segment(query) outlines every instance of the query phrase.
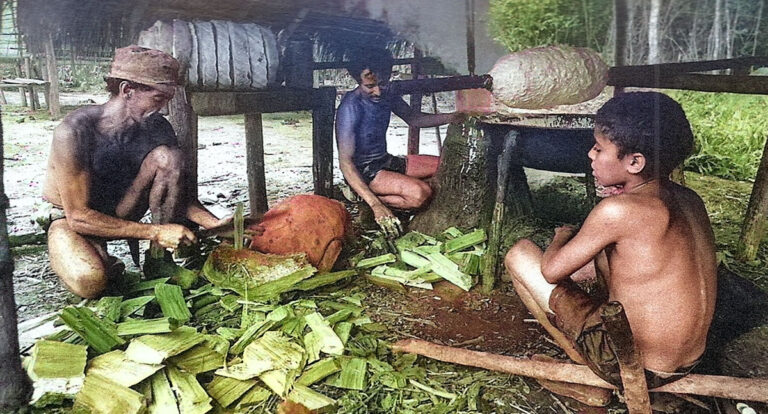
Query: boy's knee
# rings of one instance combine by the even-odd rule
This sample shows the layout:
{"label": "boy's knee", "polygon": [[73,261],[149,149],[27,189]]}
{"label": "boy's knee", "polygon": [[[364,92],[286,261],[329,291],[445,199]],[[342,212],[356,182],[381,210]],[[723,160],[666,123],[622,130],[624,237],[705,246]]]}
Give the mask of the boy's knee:
{"label": "boy's knee", "polygon": [[429,185],[423,181],[419,181],[417,185],[415,185],[411,195],[412,200],[413,208],[420,208],[424,206],[428,203],[432,196],[432,191]]}
{"label": "boy's knee", "polygon": [[539,249],[537,245],[528,239],[521,239],[510,248],[505,257],[504,261],[505,267],[509,276],[507,279],[509,280],[516,275],[516,272],[523,263],[525,263],[532,253],[536,253]]}
{"label": "boy's knee", "polygon": [[107,276],[103,266],[101,267],[80,268],[74,267],[61,269],[57,269],[56,272],[63,284],[73,293],[83,298],[90,299],[99,297],[104,292],[107,287]]}

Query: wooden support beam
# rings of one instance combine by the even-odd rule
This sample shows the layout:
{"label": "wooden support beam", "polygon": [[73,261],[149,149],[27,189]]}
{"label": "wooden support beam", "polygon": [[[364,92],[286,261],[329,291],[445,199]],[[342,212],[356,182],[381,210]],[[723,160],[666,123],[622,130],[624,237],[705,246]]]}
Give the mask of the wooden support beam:
{"label": "wooden support beam", "polygon": [[197,115],[189,103],[183,86],[177,86],[174,97],[168,104],[168,118],[176,133],[179,147],[184,155],[184,185],[186,197],[197,198],[198,194],[197,178],[198,164],[197,148],[198,146],[198,134]]}
{"label": "wooden support beam", "polygon": [[467,57],[467,65],[468,73],[471,75],[475,74],[476,61],[475,56],[475,0],[466,0],[466,35]]}
{"label": "wooden support beam", "polygon": [[743,71],[754,66],[768,66],[768,57],[744,57],[738,58],[691,62],[667,63],[645,65],[619,66],[610,68],[610,72],[615,72],[625,76],[646,77],[658,73],[668,75],[731,69],[741,72],[740,74],[749,75]]}
{"label": "wooden support beam", "polygon": [[296,41],[289,41],[284,54],[286,60],[283,66],[285,75],[285,86],[295,88],[312,88],[314,80],[313,75],[313,43],[309,40],[298,40]]}
{"label": "wooden support beam", "polygon": [[[393,351],[411,353],[450,363],[475,367],[529,377],[614,389],[615,387],[594,374],[587,366],[567,363],[538,361],[525,358],[518,358],[445,346],[418,339],[407,339],[399,341],[392,345]],[[683,394],[689,394],[768,403],[768,379],[760,378],[740,378],[723,376],[690,374],[674,382],[651,390],[651,392],[659,392]]]}
{"label": "wooden support beam", "polygon": [[245,114],[246,156],[248,184],[248,191],[250,206],[250,217],[255,218],[260,218],[268,209],[268,204],[266,187],[263,135],[262,114],[252,112]]}
{"label": "wooden support beam", "polygon": [[45,50],[48,73],[49,86],[49,94],[46,98],[52,121],[61,117],[61,111],[59,97],[58,75],[57,70],[55,53],[52,34],[49,32],[45,41]]}
{"label": "wooden support beam", "polygon": [[252,92],[189,92],[190,102],[192,106],[199,115],[204,116],[232,115],[250,113],[268,113],[289,112],[307,110],[312,110],[314,93],[313,89],[283,88],[274,89]]}
{"label": "wooden support beam", "polygon": [[677,89],[707,92],[723,92],[749,94],[768,94],[768,79],[764,76],[713,75],[701,74],[689,74],[657,75],[647,72],[624,72],[619,68],[610,68],[608,76],[608,85],[618,87],[634,87],[664,89]]}
{"label": "wooden support beam", "polygon": [[314,191],[316,194],[328,197],[332,196],[333,176],[333,145],[335,110],[336,96],[336,88],[332,87],[324,87],[316,90],[314,101],[315,105],[313,112],[313,169]]}
{"label": "wooden support beam", "polygon": [[[409,126],[408,130],[409,132],[408,136],[407,153],[408,155],[419,154],[420,136],[420,128],[415,126]],[[421,66],[420,61],[423,56],[421,50],[414,48],[414,62],[411,66],[412,68],[412,78],[416,80],[420,79],[421,71]],[[413,91],[410,95],[410,106],[413,111],[421,111],[422,101],[422,93],[419,91]]]}
{"label": "wooden support beam", "polygon": [[[22,107],[28,107],[26,92],[25,88],[20,86],[18,90],[20,94],[20,103]],[[18,60],[15,67],[16,73],[19,78],[23,77],[20,64]]]}
{"label": "wooden support beam", "polygon": [[616,301],[607,303],[601,311],[601,318],[608,334],[608,339],[613,348],[619,363],[625,400],[630,414],[652,414],[642,357],[635,344],[631,329],[622,305]]}

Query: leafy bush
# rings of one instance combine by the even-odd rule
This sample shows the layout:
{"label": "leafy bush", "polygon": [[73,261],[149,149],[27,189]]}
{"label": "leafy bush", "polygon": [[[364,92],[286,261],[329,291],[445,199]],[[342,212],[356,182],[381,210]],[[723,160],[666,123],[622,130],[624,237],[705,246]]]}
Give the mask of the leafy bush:
{"label": "leafy bush", "polygon": [[768,120],[765,116],[765,109],[768,105],[768,97],[761,96],[683,91],[669,91],[668,94],[681,103],[691,123],[695,138],[695,152],[686,162],[685,169],[709,175],[738,180],[754,180],[768,132]]}
{"label": "leafy bush", "polygon": [[600,51],[606,44],[612,17],[612,0],[490,0],[491,32],[495,39],[513,52],[531,47],[563,43],[575,46],[587,46]]}

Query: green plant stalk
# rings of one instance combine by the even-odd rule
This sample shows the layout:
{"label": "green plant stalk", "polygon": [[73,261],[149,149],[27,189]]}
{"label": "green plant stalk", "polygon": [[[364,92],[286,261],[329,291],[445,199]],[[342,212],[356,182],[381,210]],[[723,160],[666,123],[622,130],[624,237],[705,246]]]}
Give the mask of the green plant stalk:
{"label": "green plant stalk", "polygon": [[90,309],[68,306],[62,310],[60,315],[62,320],[74,331],[83,338],[94,351],[99,354],[107,352],[118,346],[122,345],[126,342],[117,335],[116,327],[112,323],[104,321],[96,317]]}
{"label": "green plant stalk", "polygon": [[478,229],[474,231],[451,240],[446,241],[443,246],[445,253],[449,253],[462,250],[483,242],[487,239],[485,229]]}
{"label": "green plant stalk", "polygon": [[183,324],[190,320],[192,316],[184,299],[181,287],[175,285],[161,284],[156,286],[155,287],[155,296],[160,306],[164,316],[175,319],[180,323]]}
{"label": "green plant stalk", "polygon": [[238,250],[243,249],[244,233],[244,221],[243,212],[244,208],[242,202],[238,202],[236,206],[234,215],[233,219],[234,229],[234,248]]}
{"label": "green plant stalk", "polygon": [[144,319],[130,320],[117,324],[117,334],[120,336],[125,336],[149,334],[166,333],[170,332],[179,327],[178,321],[172,318],[166,318]]}

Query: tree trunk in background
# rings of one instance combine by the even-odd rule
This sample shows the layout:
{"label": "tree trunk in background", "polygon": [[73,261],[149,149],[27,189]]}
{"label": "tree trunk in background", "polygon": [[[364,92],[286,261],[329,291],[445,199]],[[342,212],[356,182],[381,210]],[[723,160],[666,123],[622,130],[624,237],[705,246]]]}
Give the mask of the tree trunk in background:
{"label": "tree trunk in background", "polygon": [[650,5],[648,31],[648,64],[653,64],[660,63],[660,52],[659,29],[660,25],[659,20],[661,8],[661,0],[651,0]]}
{"label": "tree trunk in background", "polygon": [[754,39],[752,50],[752,56],[756,55],[756,49],[758,42],[759,30],[761,22],[764,5],[764,0],[760,0],[757,17],[756,18],[755,27],[753,35]]}
{"label": "tree trunk in background", "polygon": [[[19,351],[17,324],[17,315],[13,285],[13,260],[11,255],[7,230],[6,209],[8,205],[8,200],[5,194],[3,182],[3,157],[0,157],[0,374],[0,412],[13,411],[25,404],[28,398],[29,385],[26,375],[22,369]],[[0,156],[2,154],[2,126],[0,122]]]}
{"label": "tree trunk in background", "polygon": [[722,0],[715,0],[715,8],[714,19],[710,36],[709,59],[712,60],[720,59],[721,55],[721,50],[722,14]]}
{"label": "tree trunk in background", "polygon": [[61,117],[61,111],[59,99],[59,91],[58,76],[55,53],[53,42],[52,34],[48,33],[45,43],[45,50],[48,74],[48,79],[50,84],[48,96],[46,96],[47,103],[52,120],[55,120]]}
{"label": "tree trunk in background", "polygon": [[629,38],[628,28],[633,23],[628,20],[628,13],[627,0],[614,0],[614,16],[616,22],[614,36],[615,40],[614,51],[614,66],[624,66],[628,64],[627,57],[627,41]]}
{"label": "tree trunk in background", "polygon": [[471,121],[460,125],[450,125],[443,146],[443,153],[433,187],[436,194],[428,209],[417,214],[411,222],[409,229],[433,235],[437,234],[452,226],[461,228],[488,227],[494,203],[496,160],[498,152],[493,156],[491,138],[478,129]]}
{"label": "tree trunk in background", "polygon": [[692,61],[698,60],[699,53],[698,48],[697,36],[699,20],[699,13],[697,8],[693,13],[691,29],[689,36],[689,55],[687,60]]}

